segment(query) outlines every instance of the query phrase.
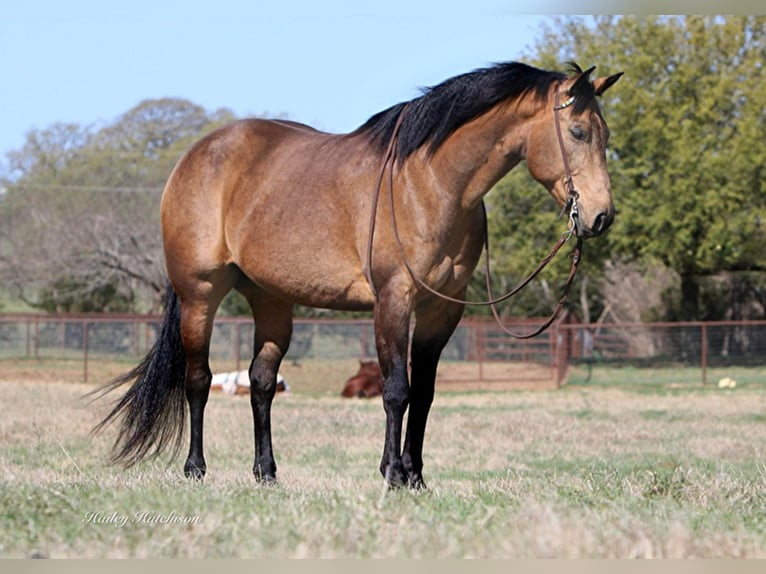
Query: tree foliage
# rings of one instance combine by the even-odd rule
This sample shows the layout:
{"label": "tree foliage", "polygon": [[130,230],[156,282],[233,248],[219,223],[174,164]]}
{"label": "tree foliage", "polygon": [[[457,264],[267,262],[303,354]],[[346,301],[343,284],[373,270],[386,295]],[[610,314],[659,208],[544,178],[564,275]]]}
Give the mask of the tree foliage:
{"label": "tree foliage", "polygon": [[55,124],[45,129],[29,131],[23,149],[8,154],[4,195],[0,204],[0,281],[31,304],[50,310],[132,310],[148,301],[157,301],[164,287],[165,275],[159,224],[159,201],[164,183],[180,155],[203,134],[234,118],[226,109],[211,113],[185,99],[145,100],[114,121],[97,129],[70,124]]}
{"label": "tree foliage", "polygon": [[[601,104],[611,132],[608,157],[617,213],[615,223],[605,237],[587,243],[586,266],[590,273],[606,261],[660,262],[679,273],[681,284],[676,318],[719,318],[727,312],[705,307],[704,276],[766,270],[764,213],[766,209],[766,92],[763,88],[766,57],[766,16],[695,16],[671,17],[598,16],[590,18],[558,18],[542,35],[535,49],[534,61],[545,68],[559,68],[566,61],[576,61],[585,67],[596,65],[601,73],[626,72],[619,85],[605,94]],[[523,218],[493,227],[494,234],[507,232],[509,226],[525,237],[539,234],[540,223],[527,212],[528,185],[515,174],[500,184],[495,205],[502,207],[503,216],[516,209]],[[753,296],[762,296],[763,282],[755,280]],[[742,275],[744,283],[753,284],[753,273]],[[599,281],[599,271],[590,276]]]}

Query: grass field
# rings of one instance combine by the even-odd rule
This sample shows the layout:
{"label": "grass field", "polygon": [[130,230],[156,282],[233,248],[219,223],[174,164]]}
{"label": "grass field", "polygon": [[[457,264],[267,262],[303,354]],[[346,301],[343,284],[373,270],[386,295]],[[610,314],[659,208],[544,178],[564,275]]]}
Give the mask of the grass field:
{"label": "grass field", "polygon": [[156,460],[125,471],[104,464],[114,432],[90,438],[88,432],[105,412],[107,404],[89,404],[80,397],[94,386],[8,376],[7,368],[0,384],[0,556],[7,557],[354,557],[441,558],[766,557],[766,383],[739,383],[735,389],[686,385],[648,385],[623,387],[600,378],[595,384],[571,384],[559,390],[491,392],[437,392],[426,439],[424,475],[431,489],[425,492],[387,491],[377,470],[383,441],[384,415],[380,402],[339,399],[330,365],[296,368],[289,378],[293,393],[277,397],[273,414],[279,485],[259,487],[252,478],[252,425],[248,399],[212,394],[206,415],[206,454],[209,471],[204,484],[186,482],[180,469],[183,461]]}

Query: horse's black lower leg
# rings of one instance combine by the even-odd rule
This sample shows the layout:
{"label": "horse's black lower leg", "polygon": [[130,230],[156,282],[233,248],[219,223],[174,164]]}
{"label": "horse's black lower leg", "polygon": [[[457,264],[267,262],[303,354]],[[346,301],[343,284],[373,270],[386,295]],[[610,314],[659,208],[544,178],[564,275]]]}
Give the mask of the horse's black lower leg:
{"label": "horse's black lower leg", "polygon": [[276,372],[270,365],[258,362],[257,357],[252,363],[250,368],[251,390],[251,402],[254,424],[254,443],[255,447],[253,473],[258,482],[270,483],[276,481],[276,463],[273,455],[271,425],[271,409],[276,390]]}
{"label": "horse's black lower leg", "polygon": [[375,309],[375,329],[376,345],[383,378],[383,403],[386,416],[386,428],[384,449],[380,465],[380,470],[389,485],[395,487],[407,485],[407,477],[401,455],[401,443],[404,414],[409,403],[409,383],[407,371],[407,352],[409,336],[409,310],[408,303],[400,294],[382,291]]}
{"label": "horse's black lower leg", "polygon": [[212,376],[207,364],[195,368],[190,364],[187,373],[186,394],[190,415],[190,446],[188,455],[184,465],[184,473],[186,477],[202,481],[207,470],[203,452],[203,433],[204,411],[207,402]]}
{"label": "horse's black lower leg", "polygon": [[438,354],[433,359],[430,350],[412,348],[412,365],[409,414],[402,458],[409,486],[418,489],[425,489],[426,485],[422,477],[423,460],[422,455],[426,425],[434,395],[436,368],[438,361]]}
{"label": "horse's black lower leg", "polygon": [[422,489],[427,488],[422,476],[424,439],[428,415],[433,401],[437,368],[441,353],[461,318],[463,309],[462,305],[444,302],[427,307],[422,307],[416,310],[416,325],[413,335],[411,354],[411,375],[410,400],[407,428],[402,458],[408,484],[411,488]]}
{"label": "horse's black lower leg", "polygon": [[287,353],[292,332],[292,306],[281,301],[270,299],[253,286],[247,285],[237,285],[246,296],[251,306],[256,324],[254,343],[254,357],[249,370],[251,385],[251,403],[254,426],[254,456],[253,473],[257,481],[264,483],[272,483],[276,481],[277,468],[273,453],[271,425],[271,410],[276,391],[278,371],[283,357]]}
{"label": "horse's black lower leg", "polygon": [[212,330],[212,319],[208,306],[187,302],[182,306],[181,331],[187,362],[187,369],[185,383],[185,392],[190,412],[190,443],[189,452],[184,465],[184,472],[187,477],[199,480],[203,478],[207,470],[203,453],[203,433],[204,411],[208,398],[212,376],[208,363],[209,343]]}
{"label": "horse's black lower leg", "polygon": [[207,469],[203,453],[203,434],[204,410],[208,399],[212,377],[209,365],[209,351],[215,313],[220,302],[231,286],[231,274],[229,268],[221,268],[215,274],[211,274],[208,281],[188,284],[184,284],[178,295],[181,302],[181,335],[187,364],[185,384],[185,391],[190,413],[190,448],[184,467],[185,476],[202,481]]}
{"label": "horse's black lower leg", "polygon": [[384,370],[383,393],[383,402],[386,415],[386,428],[384,450],[380,466],[380,470],[389,485],[396,487],[407,485],[407,476],[401,456],[401,445],[403,418],[409,402],[409,387],[406,369],[406,362],[396,360],[387,377]]}

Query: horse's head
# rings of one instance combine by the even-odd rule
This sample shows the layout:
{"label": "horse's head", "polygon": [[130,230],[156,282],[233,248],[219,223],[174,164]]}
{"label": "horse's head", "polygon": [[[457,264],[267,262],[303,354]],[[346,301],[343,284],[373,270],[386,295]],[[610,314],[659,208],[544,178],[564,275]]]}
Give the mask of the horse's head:
{"label": "horse's head", "polygon": [[577,67],[577,72],[572,76],[553,83],[545,108],[536,115],[528,140],[526,158],[530,174],[547,188],[559,205],[565,207],[573,194],[576,200],[576,209],[572,216],[576,234],[582,237],[601,235],[611,224],[614,218],[614,211],[610,181],[606,165],[606,148],[609,132],[596,99],[618,80],[622,73],[590,80],[589,76],[594,68],[582,72]]}

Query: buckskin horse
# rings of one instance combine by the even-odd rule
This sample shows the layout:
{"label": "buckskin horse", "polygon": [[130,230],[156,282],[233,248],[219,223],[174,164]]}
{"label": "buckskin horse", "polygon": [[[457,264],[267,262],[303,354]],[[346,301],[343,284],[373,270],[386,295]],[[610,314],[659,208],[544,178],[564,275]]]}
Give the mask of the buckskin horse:
{"label": "buckskin horse", "polygon": [[[129,389],[94,430],[121,419],[111,459],[126,466],[173,446],[178,453],[183,435],[186,399],[190,417],[190,446],[184,466],[186,476],[201,480],[207,471],[203,451],[203,415],[211,384],[208,356],[214,316],[223,296],[232,288],[242,293],[250,304],[255,325],[254,356],[249,370],[255,446],[253,473],[259,482],[276,481],[276,466],[272,449],[271,414],[278,369],[290,343],[294,304],[342,310],[372,310],[378,359],[382,370],[386,431],[380,470],[389,485],[424,489],[422,453],[426,421],[433,400],[437,363],[463,312],[466,285],[480,257],[486,232],[483,196],[512,168],[525,159],[529,172],[569,214],[570,230],[581,239],[602,234],[615,218],[605,150],[609,133],[596,98],[617,81],[621,74],[593,79],[573,63],[565,74],[508,61],[456,76],[424,91],[419,97],[379,112],[350,134],[333,135],[292,121],[255,119],[237,121],[202,138],[181,158],[168,179],[161,201],[162,234],[169,282],[163,322],[155,345],[136,368],[99,390],[105,393],[129,382]],[[403,416],[410,408],[403,445]],[[411,315],[416,322],[410,339]]]}

